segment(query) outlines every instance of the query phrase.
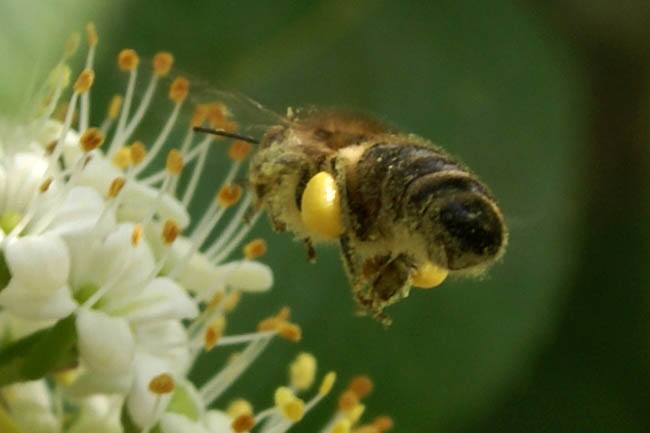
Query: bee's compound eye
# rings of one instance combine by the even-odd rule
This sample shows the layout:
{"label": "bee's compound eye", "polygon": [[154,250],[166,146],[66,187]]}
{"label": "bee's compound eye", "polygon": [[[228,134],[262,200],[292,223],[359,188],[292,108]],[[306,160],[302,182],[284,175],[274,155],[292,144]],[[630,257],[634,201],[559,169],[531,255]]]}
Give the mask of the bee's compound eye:
{"label": "bee's compound eye", "polygon": [[328,172],[319,172],[308,181],[302,195],[301,204],[301,215],[302,221],[307,228],[324,236],[330,238],[335,238],[340,236],[343,232],[343,226],[341,216],[341,205],[339,192],[334,178]]}
{"label": "bee's compound eye", "polygon": [[448,274],[448,270],[435,265],[430,262],[426,262],[421,264],[412,276],[412,282],[413,286],[423,289],[427,289],[435,287],[441,284],[446,278]]}

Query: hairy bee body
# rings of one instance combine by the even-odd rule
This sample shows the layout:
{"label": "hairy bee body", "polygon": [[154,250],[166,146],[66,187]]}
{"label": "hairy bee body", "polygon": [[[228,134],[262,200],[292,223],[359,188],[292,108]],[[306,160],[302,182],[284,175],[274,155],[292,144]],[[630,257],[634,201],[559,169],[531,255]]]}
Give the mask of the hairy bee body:
{"label": "hairy bee body", "polygon": [[[285,124],[272,127],[268,130],[251,162],[249,180],[255,194],[257,207],[266,210],[275,229],[281,231],[287,230],[308,241],[338,241],[355,297],[360,309],[388,323],[383,311],[384,307],[408,295],[415,272],[427,263],[455,273],[479,273],[501,256],[507,241],[507,234],[502,215],[489,191],[464,165],[440,148],[413,134],[400,133],[370,118],[327,111],[311,110],[293,117]],[[329,173],[335,180],[340,195],[342,231],[334,240],[306,227],[301,217],[303,191],[311,178],[321,172]]]}

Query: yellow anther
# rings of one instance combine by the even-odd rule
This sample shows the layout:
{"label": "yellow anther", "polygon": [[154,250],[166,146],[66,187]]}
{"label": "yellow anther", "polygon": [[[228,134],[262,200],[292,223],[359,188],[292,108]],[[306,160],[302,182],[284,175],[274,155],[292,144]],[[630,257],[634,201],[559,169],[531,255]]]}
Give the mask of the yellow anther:
{"label": "yellow anther", "polygon": [[372,425],[376,428],[379,433],[383,433],[393,428],[394,423],[392,419],[388,416],[378,416],[372,421]]}
{"label": "yellow anther", "polygon": [[231,429],[236,433],[241,433],[250,431],[254,427],[255,423],[253,416],[249,415],[241,415],[234,420],[231,425]]}
{"label": "yellow anther", "polygon": [[156,376],[149,382],[149,390],[153,393],[158,395],[167,394],[173,391],[175,386],[173,377],[168,373],[163,373]]}
{"label": "yellow anther", "polygon": [[186,78],[182,77],[177,77],[170,86],[169,93],[169,97],[173,102],[178,103],[182,102],[186,97],[188,93],[189,89],[189,82]]}
{"label": "yellow anther", "polygon": [[133,246],[137,246],[141,240],[143,236],[143,230],[141,225],[140,224],[136,224],[133,229],[133,230],[131,234],[131,242]]}
{"label": "yellow anther", "polygon": [[303,224],[310,230],[316,232],[328,238],[335,238],[339,236],[343,233],[343,226],[341,216],[341,208],[339,192],[334,178],[328,172],[320,172],[309,180],[302,195],[301,208],[301,216]]}
{"label": "yellow anther", "polygon": [[206,120],[208,116],[208,106],[205,104],[198,104],[195,108],[190,121],[190,126],[193,127],[203,125]]}
{"label": "yellow anther", "polygon": [[241,161],[247,157],[251,151],[251,144],[245,141],[239,140],[235,140],[232,144],[229,149],[228,155],[232,159],[236,161]]}
{"label": "yellow anther", "polygon": [[351,424],[349,420],[344,418],[336,422],[330,431],[330,433],[349,433],[351,428]]}
{"label": "yellow anther", "polygon": [[237,184],[233,184],[224,186],[220,189],[217,198],[218,202],[222,207],[226,207],[231,206],[237,202],[241,196],[242,192],[242,188]]}
{"label": "yellow anther", "polygon": [[46,155],[51,155],[54,151],[56,147],[58,142],[57,140],[53,140],[46,145],[44,150]]}
{"label": "yellow anther", "polygon": [[121,177],[116,177],[111,183],[109,187],[108,193],[108,197],[113,198],[117,196],[120,192],[124,186],[126,181],[125,178]]}
{"label": "yellow anther", "polygon": [[89,152],[97,148],[103,144],[104,138],[103,133],[97,128],[92,127],[86,130],[81,136],[79,141],[81,149],[85,152]]}
{"label": "yellow anther", "polygon": [[428,261],[418,267],[412,276],[412,282],[413,286],[424,289],[432,288],[441,284],[446,278],[448,274],[448,270],[437,266]]}
{"label": "yellow anther", "polygon": [[131,156],[131,150],[127,147],[122,147],[117,150],[113,156],[112,161],[115,166],[121,169],[125,169],[132,163]]}
{"label": "yellow anther", "polygon": [[243,248],[244,255],[247,259],[252,260],[262,256],[266,253],[267,249],[266,242],[262,239],[256,239],[246,244]]}
{"label": "yellow anther", "polygon": [[111,119],[116,119],[119,114],[123,100],[123,97],[120,95],[114,95],[111,100],[108,107],[107,116]]}
{"label": "yellow anther", "polygon": [[170,244],[174,242],[180,232],[180,228],[176,221],[169,219],[164,222],[162,232],[162,239],[164,244]]}
{"label": "yellow anther", "polygon": [[359,399],[363,399],[373,391],[374,385],[372,381],[368,376],[361,375],[353,378],[350,382],[348,386],[348,390],[352,391]]}
{"label": "yellow anther", "polygon": [[359,400],[356,394],[350,390],[346,390],[339,398],[338,403],[338,407],[340,411],[344,412],[348,412],[355,408],[359,404]]}
{"label": "yellow anther", "polygon": [[354,424],[358,422],[365,410],[365,406],[362,404],[357,404],[345,413],[347,419],[349,419],[352,424]]}
{"label": "yellow anther", "polygon": [[218,290],[209,302],[206,308],[208,311],[212,311],[220,304],[224,297],[224,293],[223,290]]}
{"label": "yellow anther", "polygon": [[183,156],[179,150],[175,149],[171,149],[167,154],[166,165],[166,171],[173,176],[176,176],[180,174],[182,170],[184,165]]}
{"label": "yellow anther", "polygon": [[375,426],[371,425],[362,425],[362,426],[355,428],[354,433],[380,433],[376,428]]}
{"label": "yellow anther", "polygon": [[152,64],[155,74],[161,77],[166,76],[169,72],[173,64],[174,59],[172,54],[168,52],[160,52],[155,55],[153,59]]}
{"label": "yellow anther", "polygon": [[336,373],[332,371],[329,371],[324,377],[321,383],[318,391],[319,395],[324,396],[330,392],[336,380]]}
{"label": "yellow anther", "polygon": [[129,148],[130,152],[130,157],[132,164],[136,165],[143,161],[147,153],[146,149],[144,145],[141,141],[136,141],[131,144]]}
{"label": "yellow anther", "polygon": [[257,328],[259,332],[272,331],[276,330],[281,323],[285,323],[290,317],[290,309],[285,306],[274,316],[265,319],[260,322],[259,323]]}
{"label": "yellow anther", "polygon": [[98,37],[94,23],[91,22],[86,25],[86,34],[87,42],[90,47],[96,46],[98,42]]}
{"label": "yellow anther", "polygon": [[90,69],[84,69],[80,74],[77,79],[74,85],[74,91],[78,93],[84,93],[88,91],[92,85],[94,80],[94,72]]}
{"label": "yellow anther", "polygon": [[295,396],[292,390],[286,387],[280,387],[276,389],[274,396],[275,405],[284,417],[293,422],[299,421],[304,414],[304,402]]}
{"label": "yellow anther", "polygon": [[123,49],[118,55],[118,59],[117,63],[119,68],[123,71],[130,71],[138,67],[139,62],[139,58],[135,50],[131,49]]}
{"label": "yellow anther", "polygon": [[290,383],[293,388],[299,390],[307,390],[312,384],[315,376],[317,364],[316,359],[313,355],[302,351],[290,365],[289,368]]}
{"label": "yellow anther", "polygon": [[274,394],[274,400],[276,407],[280,407],[285,404],[296,398],[296,397],[292,390],[287,387],[282,386],[277,388]]}
{"label": "yellow anther", "polygon": [[237,122],[231,121],[226,121],[220,128],[228,132],[236,132],[238,128],[238,126]]}
{"label": "yellow anther", "polygon": [[79,33],[75,33],[71,34],[67,42],[66,43],[64,51],[64,55],[65,57],[69,57],[73,55],[77,50],[79,46],[80,42],[80,37]]}
{"label": "yellow anther", "polygon": [[278,325],[277,329],[278,335],[286,339],[291,341],[296,342],[300,341],[302,337],[302,332],[300,326],[296,324],[288,322],[283,322]]}
{"label": "yellow anther", "polygon": [[251,404],[246,400],[241,398],[232,401],[228,406],[226,410],[227,415],[232,419],[235,419],[243,415],[249,415],[249,416],[253,414],[253,408]]}
{"label": "yellow anther", "polygon": [[224,128],[227,124],[227,118],[229,114],[227,108],[222,104],[218,102],[214,102],[207,105],[207,118],[209,122],[210,126],[217,128]]}
{"label": "yellow anther", "polygon": [[46,192],[49,188],[52,182],[52,178],[46,178],[39,186],[39,192],[42,193]]}
{"label": "yellow anther", "polygon": [[206,352],[212,350],[216,345],[218,341],[222,334],[222,330],[217,327],[213,326],[208,326],[204,333],[203,342],[204,348]]}
{"label": "yellow anther", "polygon": [[235,309],[237,305],[238,305],[241,298],[241,293],[237,290],[235,290],[228,294],[228,295],[224,301],[224,303],[223,308],[225,312],[229,312]]}

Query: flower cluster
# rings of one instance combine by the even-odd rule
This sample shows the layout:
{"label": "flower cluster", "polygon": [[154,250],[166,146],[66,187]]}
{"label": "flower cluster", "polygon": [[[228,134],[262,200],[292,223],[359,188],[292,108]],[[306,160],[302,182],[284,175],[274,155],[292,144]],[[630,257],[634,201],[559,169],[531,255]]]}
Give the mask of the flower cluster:
{"label": "flower cluster", "polygon": [[[316,379],[316,358],[301,352],[289,367],[289,383],[276,389],[271,407],[256,412],[245,399],[234,400],[223,410],[213,409],[222,395],[276,337],[299,341],[302,329],[290,320],[288,308],[260,322],[247,334],[230,334],[226,331],[227,317],[245,294],[267,292],[274,282],[271,270],[257,259],[267,251],[264,241],[258,238],[243,245],[241,259],[232,259],[259,215],[251,211],[251,196],[233,181],[250,150],[249,143],[234,140],[228,152],[232,164],[213,200],[193,225],[187,209],[194,198],[214,136],[196,136],[192,127],[204,125],[232,131],[236,126],[224,104],[216,102],[197,106],[187,126],[178,119],[190,89],[188,80],[177,76],[169,86],[170,113],[156,137],[148,145],[133,138],[173,63],[172,55],[162,51],[153,58],[151,76],[138,102],[135,97],[140,58],[133,50],[123,50],[118,57],[118,66],[128,77],[126,90],[112,99],[105,119],[91,127],[90,94],[94,79],[93,65],[98,38],[92,23],[87,29],[88,53],[85,64],[68,91],[72,73],[67,63],[81,42],[78,36],[73,37],[21,121],[0,120],[0,432],[162,432],[284,432],[306,415],[333,388],[335,373],[326,373],[310,399],[302,398]],[[344,433],[353,429],[364,409],[361,399],[370,391],[371,383],[364,377],[353,380],[340,398],[338,411],[322,431]],[[244,345],[242,350],[199,387],[187,377],[200,354],[226,345]],[[391,428],[390,418],[380,417],[370,424],[356,427],[356,432],[381,433]],[[184,135],[179,146],[167,151],[164,166],[158,165],[179,127]],[[69,91],[68,103],[61,107],[60,100]]]}

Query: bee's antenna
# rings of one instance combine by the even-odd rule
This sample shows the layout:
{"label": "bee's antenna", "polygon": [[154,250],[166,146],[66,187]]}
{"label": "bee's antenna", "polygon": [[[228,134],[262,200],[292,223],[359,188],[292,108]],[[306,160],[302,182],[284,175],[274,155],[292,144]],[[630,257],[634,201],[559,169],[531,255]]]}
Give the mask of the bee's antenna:
{"label": "bee's antenna", "polygon": [[254,138],[230,132],[224,130],[204,127],[198,126],[194,126],[193,129],[196,132],[201,132],[210,134],[242,140],[254,144],[259,144],[259,140]]}

